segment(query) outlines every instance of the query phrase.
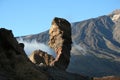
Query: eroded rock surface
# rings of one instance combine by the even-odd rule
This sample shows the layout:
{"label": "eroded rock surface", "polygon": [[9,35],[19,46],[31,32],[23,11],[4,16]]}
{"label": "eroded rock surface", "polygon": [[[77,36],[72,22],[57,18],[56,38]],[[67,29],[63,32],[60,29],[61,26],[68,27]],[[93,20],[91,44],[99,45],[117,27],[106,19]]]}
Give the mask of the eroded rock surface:
{"label": "eroded rock surface", "polygon": [[50,35],[48,44],[49,44],[50,47],[53,48],[56,54],[55,60],[51,55],[50,55],[42,51],[38,50],[34,51],[30,56],[30,60],[35,63],[38,64],[43,63],[44,65],[51,66],[55,67],[59,69],[66,70],[67,66],[68,67],[70,60],[70,54],[72,41],[71,36],[71,27],[70,23],[66,20],[62,18],[57,18],[57,17],[53,19],[50,30],[49,31],[49,35]]}
{"label": "eroded rock surface", "polygon": [[56,53],[56,57],[54,61],[51,62],[51,66],[55,66],[59,68],[60,69],[66,70],[65,69],[67,68],[70,61],[70,53],[72,41],[71,36],[71,27],[70,23],[66,20],[62,18],[57,18],[57,17],[53,19],[51,27],[49,31],[50,38],[49,42],[49,46],[54,49]]}
{"label": "eroded rock surface", "polygon": [[40,66],[50,66],[50,64],[54,59],[55,58],[51,55],[50,55],[47,53],[41,50],[37,50],[33,51],[33,52],[29,57],[30,60],[34,63]]}

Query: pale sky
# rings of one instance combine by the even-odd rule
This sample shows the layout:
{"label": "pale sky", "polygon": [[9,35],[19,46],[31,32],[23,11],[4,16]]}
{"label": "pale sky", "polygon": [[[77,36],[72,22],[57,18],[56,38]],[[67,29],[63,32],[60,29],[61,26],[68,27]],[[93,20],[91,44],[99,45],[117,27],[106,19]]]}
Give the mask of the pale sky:
{"label": "pale sky", "polygon": [[106,15],[112,12],[113,10],[120,9],[120,0],[0,0],[0,27],[12,30],[15,36],[22,36],[32,34],[36,34],[47,30],[50,28],[51,22],[54,17],[59,17],[67,19],[68,21],[72,23],[72,22],[76,22],[84,20],[91,18],[94,18],[99,16]]}

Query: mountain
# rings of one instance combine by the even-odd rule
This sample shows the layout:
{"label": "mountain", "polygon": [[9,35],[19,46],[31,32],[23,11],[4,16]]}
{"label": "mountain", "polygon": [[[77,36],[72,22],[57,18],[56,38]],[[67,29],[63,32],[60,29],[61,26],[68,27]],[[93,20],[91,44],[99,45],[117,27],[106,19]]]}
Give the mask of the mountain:
{"label": "mountain", "polygon": [[[120,76],[120,38],[119,30],[120,28],[120,10],[117,10],[108,15],[104,15],[96,18],[93,18],[86,20],[78,22],[71,23],[72,27],[72,41],[73,41],[71,53],[71,60],[69,66],[67,70],[70,72],[78,73],[89,76],[99,76],[97,77],[104,76],[108,76],[113,75]],[[17,38],[19,42],[19,38],[21,38],[25,41],[32,42],[30,41],[35,40],[39,43],[43,43],[47,45],[49,40],[49,36],[48,32],[50,31],[47,31],[37,34],[25,36],[17,37]]]}
{"label": "mountain", "polygon": [[[114,33],[113,33],[116,26],[116,22],[115,24],[110,17],[106,15],[96,18],[90,19],[84,21],[78,22],[72,24],[73,27],[72,28],[73,31],[72,32],[73,35],[72,36],[73,42],[76,44],[73,44],[72,52],[71,63],[68,69],[68,71],[74,72],[81,73],[85,75],[93,76],[97,76],[114,75],[120,75],[119,71],[120,71],[119,67],[120,65],[120,43],[116,40],[114,38]],[[80,47],[82,47],[81,49],[80,51]]]}

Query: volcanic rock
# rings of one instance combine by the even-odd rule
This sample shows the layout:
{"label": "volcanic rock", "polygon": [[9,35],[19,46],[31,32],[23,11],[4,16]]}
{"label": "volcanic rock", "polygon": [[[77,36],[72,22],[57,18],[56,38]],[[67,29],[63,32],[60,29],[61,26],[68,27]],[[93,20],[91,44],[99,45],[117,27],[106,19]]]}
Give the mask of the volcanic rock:
{"label": "volcanic rock", "polygon": [[59,69],[65,70],[67,68],[70,61],[70,53],[72,40],[71,37],[71,27],[70,23],[66,20],[62,18],[54,18],[52,22],[52,23],[51,27],[49,31],[50,39],[48,43],[50,47],[54,49],[56,53],[56,58],[54,59],[55,58],[51,56],[53,55],[50,55],[45,52],[41,50],[36,50],[29,56],[31,57],[29,57],[32,62],[38,65],[44,64],[42,65],[47,66],[51,66],[55,67]]}
{"label": "volcanic rock", "polygon": [[35,67],[28,58],[24,51],[23,44],[19,44],[15,38],[14,37],[11,30],[7,30],[3,28],[1,28],[0,31],[0,80],[48,80],[48,76],[46,75],[44,74],[46,73],[39,71],[41,70],[36,69]]}
{"label": "volcanic rock", "polygon": [[57,18],[57,17],[53,19],[51,27],[49,31],[50,38],[49,43],[48,41],[50,47],[54,49],[56,53],[56,57],[54,61],[51,62],[51,65],[54,66],[59,67],[57,68],[65,70],[67,68],[70,61],[70,53],[72,41],[71,36],[71,27],[70,23],[66,20],[62,18]]}
{"label": "volcanic rock", "polygon": [[47,53],[41,50],[35,50],[29,57],[30,60],[35,64],[43,66],[49,66],[50,64],[54,59],[55,58],[51,55],[50,55]]}

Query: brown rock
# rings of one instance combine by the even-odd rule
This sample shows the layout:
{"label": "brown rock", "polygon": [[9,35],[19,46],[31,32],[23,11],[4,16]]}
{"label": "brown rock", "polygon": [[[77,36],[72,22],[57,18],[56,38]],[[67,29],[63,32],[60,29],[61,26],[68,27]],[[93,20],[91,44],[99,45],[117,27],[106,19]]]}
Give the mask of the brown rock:
{"label": "brown rock", "polygon": [[30,60],[34,63],[38,65],[49,66],[50,64],[54,59],[54,57],[53,56],[48,54],[45,52],[41,50],[35,50],[29,57]]}
{"label": "brown rock", "polygon": [[66,70],[65,69],[67,68],[70,61],[70,53],[72,41],[71,36],[71,27],[70,23],[66,20],[62,18],[57,18],[57,17],[53,19],[51,27],[49,31],[50,38],[49,42],[49,46],[54,49],[56,53],[56,57],[54,61],[51,62],[51,66],[55,66],[59,68],[60,69]]}

